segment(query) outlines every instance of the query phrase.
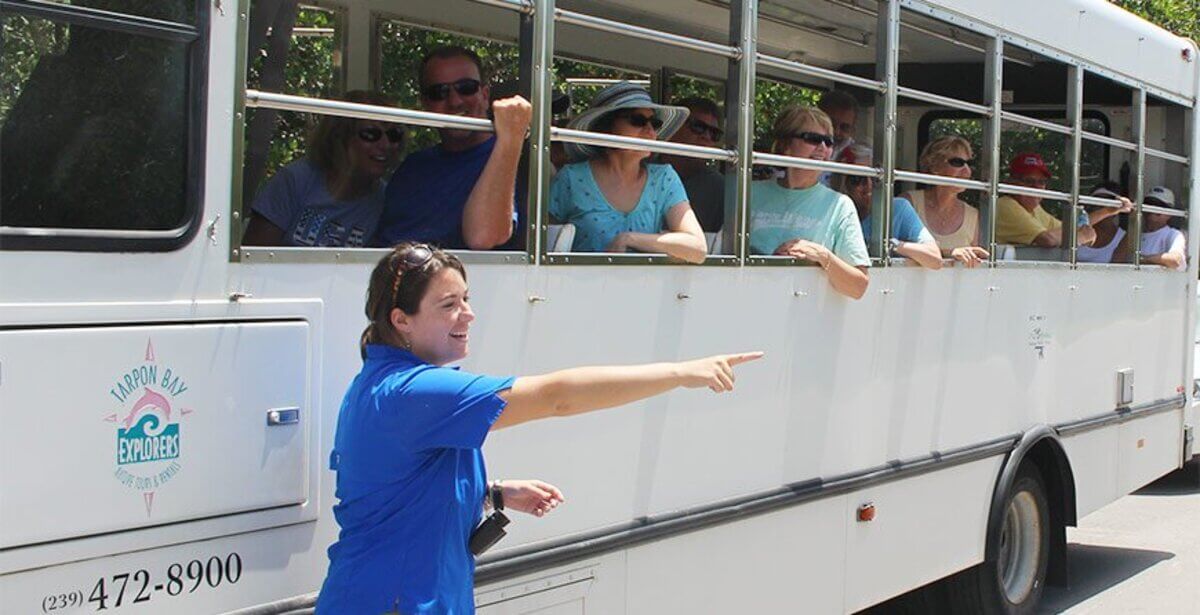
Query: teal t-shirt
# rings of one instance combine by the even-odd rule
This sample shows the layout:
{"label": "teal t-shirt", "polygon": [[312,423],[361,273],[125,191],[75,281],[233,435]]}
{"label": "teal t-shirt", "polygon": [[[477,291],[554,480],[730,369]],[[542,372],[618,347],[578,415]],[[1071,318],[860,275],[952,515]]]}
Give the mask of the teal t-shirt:
{"label": "teal t-shirt", "polygon": [[555,176],[550,193],[550,216],[562,222],[574,224],[576,231],[572,252],[603,252],[616,236],[623,232],[660,233],[664,230],[668,210],[675,205],[689,201],[679,176],[669,164],[647,164],[648,178],[637,205],[628,214],[614,209],[605,198],[595,180],[588,161],[565,165]]}
{"label": "teal t-shirt", "polygon": [[752,186],[750,216],[750,247],[752,253],[771,255],[784,242],[794,239],[802,239],[823,245],[844,261],[853,266],[870,267],[870,260],[855,206],[850,198],[819,183],[809,188],[799,189],[784,188],[773,179],[754,182]]}

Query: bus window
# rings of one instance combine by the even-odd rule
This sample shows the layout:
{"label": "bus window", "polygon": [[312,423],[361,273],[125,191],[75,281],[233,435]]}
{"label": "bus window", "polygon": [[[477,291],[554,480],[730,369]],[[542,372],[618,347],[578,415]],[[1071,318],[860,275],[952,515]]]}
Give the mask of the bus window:
{"label": "bus window", "polygon": [[[882,239],[873,243],[868,231],[887,215],[891,201],[879,207],[888,191],[878,189],[884,163],[882,149],[874,147],[885,139],[873,114],[881,111],[883,85],[877,72],[877,5],[844,12],[833,4],[794,2],[759,4],[759,52],[755,97],[754,179],[749,204],[749,263],[819,265],[831,272],[833,289],[856,299],[866,288],[865,268],[882,255]],[[794,206],[815,198],[811,216]],[[851,224],[830,223],[845,217]],[[861,195],[857,203],[849,194]]]}
{"label": "bus window", "polygon": [[[7,248],[170,250],[189,239],[198,215],[200,120],[193,112],[203,78],[194,67],[203,54],[203,38],[193,25],[195,8],[185,2],[141,3],[113,2],[104,16],[75,5],[58,5],[53,13],[19,1],[4,4],[0,95],[0,244]],[[95,57],[109,59],[97,66]]]}
{"label": "bus window", "polygon": [[[345,90],[343,67],[345,36],[345,11],[300,5],[290,21],[286,15],[269,25],[270,33],[262,32],[267,18],[256,4],[251,14],[252,35],[266,36],[250,41],[257,53],[248,53],[247,88],[318,98],[338,98]],[[244,210],[248,210],[263,182],[274,176],[281,167],[305,156],[308,133],[315,127],[320,118],[312,115],[293,112],[280,112],[270,109],[248,109],[246,116],[244,183],[243,198]],[[275,39],[275,31],[283,35],[291,30],[287,46]]]}
{"label": "bus window", "polygon": [[[710,7],[721,28],[688,34],[656,31],[641,24],[629,24],[625,11],[596,2],[586,13],[557,10],[554,67],[555,88],[571,96],[571,116],[553,119],[551,155],[555,171],[543,209],[547,232],[543,246],[548,263],[676,262],[730,264],[737,260],[719,256],[733,254],[733,225],[727,224],[735,210],[733,169],[722,165],[735,159],[726,124],[725,92],[717,84],[725,82],[737,52],[730,44],[728,8]],[[644,182],[641,192],[623,189],[634,182]]]}
{"label": "bus window", "polygon": [[[897,140],[895,194],[907,200],[944,258],[954,258],[965,265],[974,266],[990,256],[982,246],[985,209],[980,207],[988,189],[986,160],[990,157],[984,146],[985,117],[990,111],[985,95],[985,63],[988,41],[976,32],[905,9],[901,14],[898,82],[898,104],[909,114],[924,112],[919,139]],[[912,242],[912,225],[907,225],[909,235],[897,239]],[[931,115],[942,119],[928,126],[925,119]],[[898,218],[894,225],[903,225]]]}
{"label": "bus window", "polygon": [[1071,194],[1075,168],[1071,163],[1072,133],[1067,106],[1070,72],[1065,63],[1007,44],[1004,49],[1001,134],[999,148],[999,192],[994,211],[996,251],[1013,255],[1016,260],[1071,262],[1070,240],[1072,230],[1086,236],[1092,231],[1084,212],[1072,206]]}
{"label": "bus window", "polygon": [[1187,108],[1151,95],[1147,97],[1145,106],[1144,142],[1145,146],[1139,240],[1137,244],[1138,261],[1143,267],[1156,266],[1181,270],[1186,268],[1187,205],[1190,198],[1188,177],[1190,162],[1186,134],[1191,128],[1191,115]]}

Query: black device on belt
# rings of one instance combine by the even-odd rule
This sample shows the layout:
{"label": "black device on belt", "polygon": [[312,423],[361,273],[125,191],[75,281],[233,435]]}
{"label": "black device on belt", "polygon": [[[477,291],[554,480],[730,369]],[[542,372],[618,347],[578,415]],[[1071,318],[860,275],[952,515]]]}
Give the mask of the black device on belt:
{"label": "black device on belt", "polygon": [[489,496],[493,512],[474,529],[469,540],[469,549],[474,556],[480,556],[506,535],[504,528],[510,521],[502,511],[504,507],[501,488],[497,482],[489,486]]}

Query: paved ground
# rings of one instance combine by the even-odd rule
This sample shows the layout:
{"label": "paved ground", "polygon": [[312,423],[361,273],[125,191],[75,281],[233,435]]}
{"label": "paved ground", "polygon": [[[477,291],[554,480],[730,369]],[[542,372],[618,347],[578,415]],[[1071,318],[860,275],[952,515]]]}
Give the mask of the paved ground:
{"label": "paved ground", "polygon": [[1042,602],[1042,613],[1100,614],[1117,613],[1200,614],[1200,484],[1200,469],[1193,464],[1150,485],[1083,519],[1078,528],[1068,529],[1071,586],[1067,588],[1048,588]]}

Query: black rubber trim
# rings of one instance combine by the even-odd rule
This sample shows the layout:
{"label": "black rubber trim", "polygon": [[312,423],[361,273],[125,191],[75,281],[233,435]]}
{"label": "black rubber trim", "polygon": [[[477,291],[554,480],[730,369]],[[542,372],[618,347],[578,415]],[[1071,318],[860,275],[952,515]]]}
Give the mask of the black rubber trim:
{"label": "black rubber trim", "polygon": [[186,43],[200,39],[200,31],[191,25],[113,12],[82,6],[69,5],[32,0],[0,0],[0,11],[51,20],[57,22],[98,28],[113,31]]}
{"label": "black rubber trim", "polygon": [[1128,407],[1120,408],[1103,414],[1074,421],[1062,423],[1055,425],[1055,429],[1059,436],[1070,436],[1115,424],[1119,424],[1151,415],[1178,409],[1185,407],[1186,401],[1186,396],[1182,394],[1176,397],[1168,398]]}

